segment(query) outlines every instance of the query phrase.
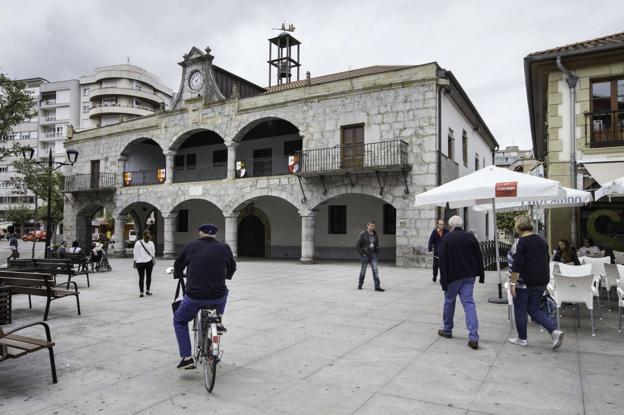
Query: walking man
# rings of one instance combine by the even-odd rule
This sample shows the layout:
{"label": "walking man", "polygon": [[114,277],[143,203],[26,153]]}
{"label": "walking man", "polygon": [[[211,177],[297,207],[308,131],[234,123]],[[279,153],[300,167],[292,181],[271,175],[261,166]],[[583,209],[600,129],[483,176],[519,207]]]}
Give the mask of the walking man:
{"label": "walking man", "polygon": [[358,289],[361,290],[363,285],[368,264],[370,264],[372,270],[375,289],[375,291],[381,292],[385,291],[380,285],[377,262],[377,255],[379,251],[379,241],[378,236],[375,230],[375,221],[369,221],[367,225],[367,229],[362,231],[359,235],[356,245],[356,247],[361,257],[361,268],[359,278]]}
{"label": "walking man", "polygon": [[433,253],[433,276],[432,281],[436,283],[437,279],[439,266],[439,244],[443,237],[449,232],[444,226],[444,222],[441,218],[436,221],[436,227],[432,232],[428,244],[428,251]]}
{"label": "walking man", "polygon": [[448,220],[451,231],[441,240],[439,248],[440,274],[441,274],[440,283],[444,292],[443,328],[437,331],[439,335],[446,338],[452,338],[452,333],[456,299],[458,295],[464,309],[466,324],[469,334],[468,346],[473,349],[478,349],[478,320],[473,295],[473,290],[477,275],[480,283],[484,283],[484,268],[482,255],[477,241],[474,235],[462,229],[463,221],[460,216],[453,216]]}

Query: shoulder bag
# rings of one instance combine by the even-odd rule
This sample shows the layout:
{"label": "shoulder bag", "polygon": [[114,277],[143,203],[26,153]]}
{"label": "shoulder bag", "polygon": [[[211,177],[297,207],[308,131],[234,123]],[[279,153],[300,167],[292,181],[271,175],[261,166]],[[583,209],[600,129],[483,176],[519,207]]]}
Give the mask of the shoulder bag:
{"label": "shoulder bag", "polygon": [[152,263],[154,266],[156,262],[155,259],[151,254],[146,248],[144,244],[143,245],[143,241],[138,241],[142,244],[141,245],[145,251],[152,259]]}

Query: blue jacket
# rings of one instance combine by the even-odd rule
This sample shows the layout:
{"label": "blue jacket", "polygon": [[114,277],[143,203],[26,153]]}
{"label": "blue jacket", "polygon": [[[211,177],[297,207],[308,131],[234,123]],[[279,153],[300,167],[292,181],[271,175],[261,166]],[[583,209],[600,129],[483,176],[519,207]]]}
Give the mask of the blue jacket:
{"label": "blue jacket", "polygon": [[445,228],[443,228],[443,234],[441,237],[438,233],[436,228],[433,230],[429,239],[428,246],[428,251],[431,252],[433,251],[434,256],[439,256],[439,251],[438,246],[439,248],[439,243],[442,239],[449,231]]}
{"label": "blue jacket", "polygon": [[471,232],[466,232],[459,226],[442,238],[439,246],[440,282],[444,291],[446,291],[449,284],[455,281],[466,278],[479,276],[479,283],[484,283],[484,266],[482,254],[476,237]]}

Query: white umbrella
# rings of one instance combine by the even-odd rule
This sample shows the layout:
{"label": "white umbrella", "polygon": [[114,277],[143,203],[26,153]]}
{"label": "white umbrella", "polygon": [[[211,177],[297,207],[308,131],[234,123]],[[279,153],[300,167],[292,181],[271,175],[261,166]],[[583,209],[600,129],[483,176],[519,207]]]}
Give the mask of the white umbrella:
{"label": "white umbrella", "polygon": [[[542,209],[557,208],[574,207],[583,206],[592,201],[592,194],[589,192],[565,187],[561,186],[566,195],[561,198],[557,198],[546,200],[542,199],[536,200],[527,200],[511,202],[505,202],[497,203],[496,207],[498,211],[520,210],[533,207]],[[476,211],[485,211],[493,209],[491,203],[479,204],[472,207]]]}
{"label": "white umbrella", "polygon": [[599,189],[595,191],[594,195],[596,201],[605,196],[609,196],[609,200],[613,197],[620,196],[624,196],[624,177],[617,179],[604,183]]}
{"label": "white umbrella", "polygon": [[[490,202],[493,210],[496,214],[496,202],[516,202],[536,200],[549,200],[560,199],[565,196],[565,192],[559,182],[501,168],[492,165],[415,196],[415,206],[444,206],[448,203],[451,208],[480,205]],[[499,277],[498,298],[502,299],[502,279],[500,267],[496,220],[494,220],[494,233],[497,271]]]}

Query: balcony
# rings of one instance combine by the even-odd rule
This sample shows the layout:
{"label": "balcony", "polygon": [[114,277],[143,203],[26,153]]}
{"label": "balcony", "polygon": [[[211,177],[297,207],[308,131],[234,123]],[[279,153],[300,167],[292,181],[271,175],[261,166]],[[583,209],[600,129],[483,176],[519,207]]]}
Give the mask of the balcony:
{"label": "balcony", "polygon": [[163,168],[161,169],[144,170],[134,171],[125,171],[123,174],[124,182],[124,186],[134,186],[151,185],[160,184],[164,183],[165,179],[165,169]]}
{"label": "balcony", "polygon": [[41,141],[52,141],[60,139],[65,137],[64,133],[58,132],[46,132],[41,135],[39,139]]}
{"label": "balcony", "polygon": [[40,119],[40,124],[43,125],[56,124],[57,120],[57,119],[55,115],[47,115],[49,116],[45,116]]}
{"label": "balcony", "polygon": [[377,171],[401,171],[409,167],[408,162],[407,143],[401,140],[394,140],[365,144],[341,145],[330,148],[315,149],[302,151],[300,161],[300,174],[304,176],[327,175],[335,175],[347,173],[365,173]]}
{"label": "balcony", "polygon": [[213,166],[199,166],[193,169],[186,169],[174,168],[173,175],[173,182],[175,183],[199,181],[210,180],[216,180],[225,179],[227,176],[227,165],[225,163]]}
{"label": "balcony", "polygon": [[[589,139],[589,147],[599,147],[624,146],[624,111],[610,111],[612,112],[592,113],[586,113],[586,135]],[[588,128],[590,133],[587,134]]]}
{"label": "balcony", "polygon": [[139,89],[133,88],[111,87],[100,87],[102,88],[97,88],[90,91],[89,97],[91,101],[104,97],[117,96],[125,96],[134,97],[150,101],[158,105],[165,102],[163,98],[151,92]]}
{"label": "balcony", "polygon": [[69,193],[82,192],[114,191],[116,182],[115,175],[114,173],[109,173],[99,172],[101,173],[85,174],[78,174],[70,176],[66,176],[64,182],[64,191]]}
{"label": "balcony", "polygon": [[250,160],[236,160],[236,178],[257,177],[283,175],[290,174],[288,167],[288,156],[279,157],[257,158]]}
{"label": "balcony", "polygon": [[88,114],[90,118],[97,118],[103,115],[119,115],[123,114],[127,115],[142,116],[150,115],[156,112],[153,108],[141,105],[125,105],[113,103],[111,104],[93,104]]}

